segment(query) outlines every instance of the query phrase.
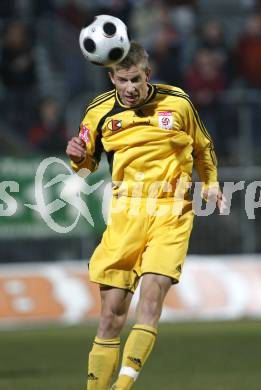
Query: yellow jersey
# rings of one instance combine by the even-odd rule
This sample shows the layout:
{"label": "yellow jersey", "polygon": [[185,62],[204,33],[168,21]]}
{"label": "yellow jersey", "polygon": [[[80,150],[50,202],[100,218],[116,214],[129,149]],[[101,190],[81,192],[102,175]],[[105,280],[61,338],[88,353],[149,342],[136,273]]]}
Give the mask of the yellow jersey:
{"label": "yellow jersey", "polygon": [[189,97],[182,89],[162,84],[149,84],[149,92],[145,101],[138,106],[130,107],[124,105],[115,89],[97,97],[88,106],[79,131],[80,136],[85,140],[87,151],[86,158],[78,164],[71,161],[72,168],[76,171],[82,168],[87,168],[92,171],[97,169],[103,150],[107,155],[108,161],[111,169],[114,195],[164,198],[165,197],[173,197],[178,180],[185,177],[187,181],[191,181],[193,162],[201,180],[206,187],[217,182],[216,158],[211,138],[201,121]]}

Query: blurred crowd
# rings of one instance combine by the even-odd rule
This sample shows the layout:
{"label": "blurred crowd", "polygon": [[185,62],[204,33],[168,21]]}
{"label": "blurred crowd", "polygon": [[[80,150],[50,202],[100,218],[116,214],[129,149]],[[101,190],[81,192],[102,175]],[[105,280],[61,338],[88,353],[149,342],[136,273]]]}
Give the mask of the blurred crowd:
{"label": "blurred crowd", "polygon": [[129,27],[131,38],[140,41],[149,52],[153,71],[153,81],[179,86],[189,93],[202,119],[212,136],[221,160],[226,164],[237,163],[237,155],[233,152],[237,138],[240,134],[240,107],[250,107],[251,135],[253,144],[259,154],[261,142],[259,127],[261,123],[261,70],[261,0],[211,0],[211,9],[207,0],[179,0],[37,0],[0,0],[0,29],[1,33],[0,50],[0,126],[1,153],[5,153],[13,148],[14,153],[63,153],[67,138],[78,131],[76,125],[84,110],[84,105],[90,98],[110,87],[105,70],[90,64],[83,58],[78,45],[79,30],[92,21],[94,14],[110,14],[121,18]]}

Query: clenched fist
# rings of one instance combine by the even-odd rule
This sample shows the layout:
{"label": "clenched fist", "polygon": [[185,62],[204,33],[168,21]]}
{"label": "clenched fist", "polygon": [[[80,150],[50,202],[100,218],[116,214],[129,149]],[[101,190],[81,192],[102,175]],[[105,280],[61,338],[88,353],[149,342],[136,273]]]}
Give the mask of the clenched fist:
{"label": "clenched fist", "polygon": [[86,145],[84,141],[79,137],[74,137],[67,143],[66,153],[73,162],[77,163],[84,159],[86,155]]}

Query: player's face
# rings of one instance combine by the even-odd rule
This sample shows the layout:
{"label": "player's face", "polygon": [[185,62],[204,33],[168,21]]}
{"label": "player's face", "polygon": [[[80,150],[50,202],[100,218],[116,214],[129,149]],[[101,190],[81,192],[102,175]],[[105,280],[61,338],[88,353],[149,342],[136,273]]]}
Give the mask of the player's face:
{"label": "player's face", "polygon": [[148,86],[149,72],[145,72],[140,66],[132,66],[128,69],[120,69],[114,70],[114,73],[110,72],[110,76],[111,80],[115,87],[124,105],[131,107],[141,104],[146,99],[148,92]]}

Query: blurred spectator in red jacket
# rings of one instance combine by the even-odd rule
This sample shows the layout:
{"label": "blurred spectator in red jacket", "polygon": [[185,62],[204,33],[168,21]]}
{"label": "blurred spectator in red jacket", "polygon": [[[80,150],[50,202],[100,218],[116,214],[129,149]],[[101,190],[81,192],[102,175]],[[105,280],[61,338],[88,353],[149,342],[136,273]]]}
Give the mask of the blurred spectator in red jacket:
{"label": "blurred spectator in red jacket", "polygon": [[215,59],[222,67],[226,64],[228,57],[228,49],[226,43],[226,41],[224,37],[223,28],[221,24],[218,20],[211,20],[205,24],[202,33],[200,37],[199,36],[200,44],[199,42],[200,47],[208,49],[215,57]]}
{"label": "blurred spectator in red jacket", "polygon": [[67,0],[66,2],[62,3],[59,10],[58,9],[58,14],[67,22],[78,29],[80,29],[84,26],[87,25],[92,22],[93,18],[93,15],[90,15],[86,7],[87,5],[88,4],[84,5],[84,3],[80,3],[75,0]]}
{"label": "blurred spectator in red jacket", "polygon": [[173,25],[167,22],[162,25],[156,36],[154,41],[153,46],[149,51],[153,68],[153,77],[155,81],[178,86],[183,86],[182,58],[182,54],[183,47],[179,36]]}
{"label": "blurred spectator in red jacket", "polygon": [[219,62],[214,54],[209,50],[204,48],[200,48],[197,52],[195,56],[194,62],[188,71],[186,77],[186,84],[188,91],[192,94],[192,99],[198,107],[202,108],[207,107],[207,108],[216,102],[218,98],[220,93],[224,90],[225,86],[225,76],[222,68]]}
{"label": "blurred spectator in red jacket", "polygon": [[28,134],[28,138],[29,142],[39,150],[45,153],[51,153],[49,152],[57,153],[61,153],[65,145],[66,134],[64,121],[61,115],[61,110],[58,103],[56,99],[52,97],[45,97],[40,103],[38,113],[38,118],[35,124],[33,125]]}
{"label": "blurred spectator in red jacket", "polygon": [[256,14],[258,15],[253,15],[248,19],[245,32],[241,37],[238,42],[236,49],[235,58],[236,66],[238,73],[247,83],[247,87],[257,88],[261,88],[261,14]]}
{"label": "blurred spectator in red jacket", "polygon": [[201,118],[206,125],[214,140],[214,141],[218,143],[218,124],[220,112],[222,108],[220,101],[220,95],[225,88],[225,76],[222,67],[214,54],[209,50],[205,48],[200,48],[196,53],[194,61],[191,67],[186,74],[186,88],[191,95],[192,99],[200,113]]}

